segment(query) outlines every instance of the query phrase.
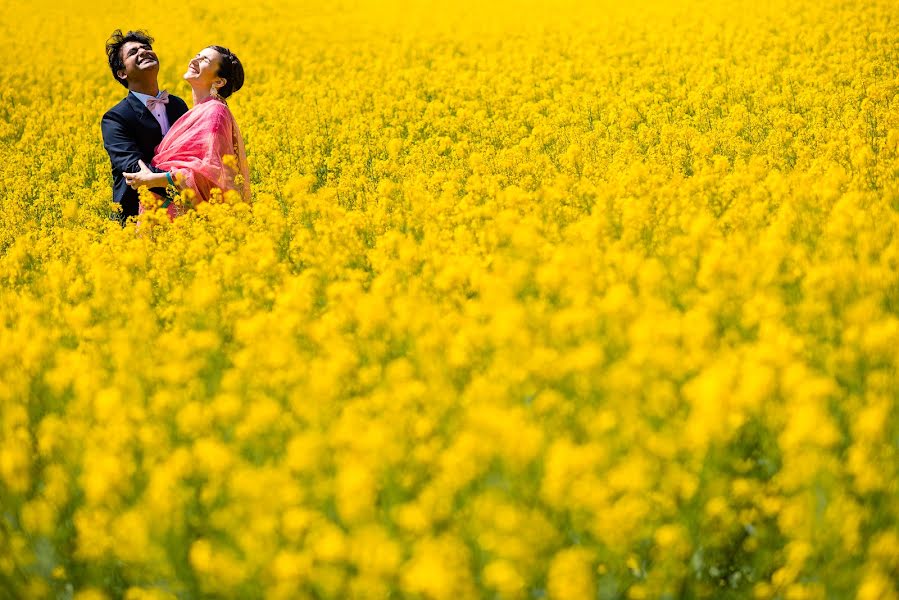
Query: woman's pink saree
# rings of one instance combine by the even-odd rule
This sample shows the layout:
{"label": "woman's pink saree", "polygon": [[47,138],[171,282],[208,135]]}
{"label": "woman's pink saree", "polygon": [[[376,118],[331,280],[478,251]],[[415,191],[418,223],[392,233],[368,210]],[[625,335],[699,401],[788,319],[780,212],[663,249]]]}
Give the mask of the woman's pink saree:
{"label": "woman's pink saree", "polygon": [[[214,188],[224,191],[233,190],[239,192],[246,203],[250,200],[249,170],[243,140],[237,125],[227,105],[211,96],[199,102],[176,122],[167,133],[157,148],[152,165],[172,172],[181,190],[193,190],[196,202],[208,201]],[[170,216],[175,216],[169,205]]]}

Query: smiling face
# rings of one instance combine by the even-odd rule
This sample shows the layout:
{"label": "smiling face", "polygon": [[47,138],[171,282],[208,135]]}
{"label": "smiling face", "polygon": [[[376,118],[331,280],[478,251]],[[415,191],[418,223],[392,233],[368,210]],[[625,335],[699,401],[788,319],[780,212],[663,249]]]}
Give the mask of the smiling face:
{"label": "smiling face", "polygon": [[204,48],[189,62],[187,70],[183,77],[193,87],[200,89],[208,90],[214,86],[219,87],[224,84],[225,80],[218,76],[219,65],[222,57],[217,51],[211,48]]}
{"label": "smiling face", "polygon": [[144,80],[154,78],[158,75],[159,67],[158,59],[151,46],[148,44],[135,41],[128,41],[120,48],[120,55],[125,69],[119,69],[116,74],[119,78],[128,82],[136,80]]}

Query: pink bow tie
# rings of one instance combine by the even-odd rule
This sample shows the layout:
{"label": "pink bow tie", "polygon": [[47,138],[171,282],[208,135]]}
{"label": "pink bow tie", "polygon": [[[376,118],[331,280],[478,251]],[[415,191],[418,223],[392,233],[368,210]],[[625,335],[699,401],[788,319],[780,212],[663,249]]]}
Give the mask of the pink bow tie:
{"label": "pink bow tie", "polygon": [[167,91],[161,91],[158,97],[154,98],[149,98],[146,105],[149,110],[154,110],[158,105],[163,104],[167,104],[169,100]]}

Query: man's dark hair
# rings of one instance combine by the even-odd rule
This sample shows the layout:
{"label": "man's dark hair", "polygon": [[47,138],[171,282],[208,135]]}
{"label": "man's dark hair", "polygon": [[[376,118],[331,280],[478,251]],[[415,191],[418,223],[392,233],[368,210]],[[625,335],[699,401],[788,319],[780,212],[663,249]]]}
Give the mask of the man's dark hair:
{"label": "man's dark hair", "polygon": [[244,82],[244,72],[243,67],[239,59],[227,48],[213,44],[210,48],[218,52],[221,56],[220,62],[217,75],[222,78],[226,79],[226,84],[218,89],[218,95],[225,99],[241,88]]}
{"label": "man's dark hair", "polygon": [[153,38],[144,30],[129,31],[124,35],[120,29],[116,29],[112,34],[106,43],[106,50],[108,61],[112,74],[116,81],[127,88],[128,84],[126,80],[121,79],[117,76],[118,71],[126,69],[121,54],[121,48],[128,42],[136,42],[152,46]]}

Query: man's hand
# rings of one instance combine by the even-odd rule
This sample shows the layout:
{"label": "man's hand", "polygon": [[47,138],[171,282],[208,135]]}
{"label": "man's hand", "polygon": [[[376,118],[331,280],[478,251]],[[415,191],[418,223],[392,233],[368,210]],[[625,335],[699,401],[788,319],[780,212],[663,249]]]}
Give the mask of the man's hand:
{"label": "man's hand", "polygon": [[151,171],[143,161],[139,159],[139,171],[132,173],[123,173],[126,182],[132,189],[136,190],[142,185],[146,185],[152,188],[154,183],[158,183],[159,174]]}

